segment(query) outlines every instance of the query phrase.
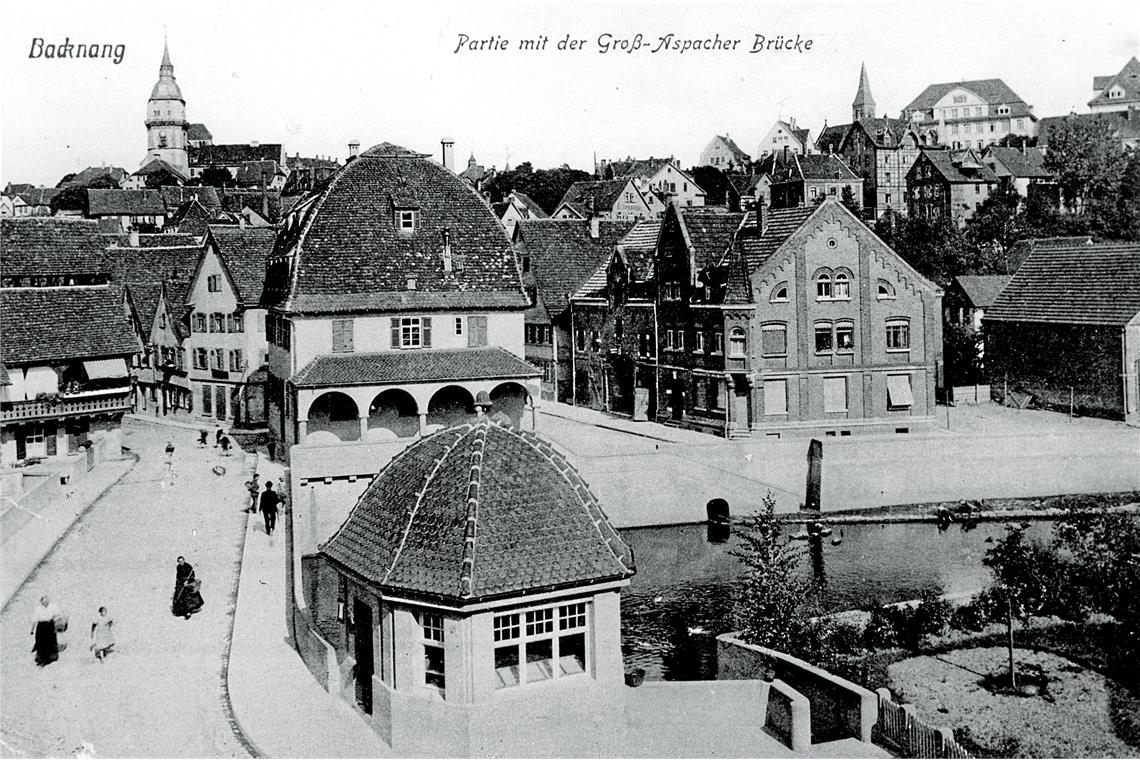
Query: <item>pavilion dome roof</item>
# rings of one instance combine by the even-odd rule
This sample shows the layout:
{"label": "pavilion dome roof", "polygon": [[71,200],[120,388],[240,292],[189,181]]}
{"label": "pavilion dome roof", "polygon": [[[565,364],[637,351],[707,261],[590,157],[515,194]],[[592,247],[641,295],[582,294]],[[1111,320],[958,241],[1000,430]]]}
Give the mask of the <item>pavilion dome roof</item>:
{"label": "pavilion dome roof", "polygon": [[634,573],[632,554],[607,519],[592,492],[574,468],[541,436],[480,417],[477,421],[442,430],[410,446],[388,464],[371,483],[340,528],[321,549],[321,556],[390,593],[462,603],[514,596],[628,578]]}

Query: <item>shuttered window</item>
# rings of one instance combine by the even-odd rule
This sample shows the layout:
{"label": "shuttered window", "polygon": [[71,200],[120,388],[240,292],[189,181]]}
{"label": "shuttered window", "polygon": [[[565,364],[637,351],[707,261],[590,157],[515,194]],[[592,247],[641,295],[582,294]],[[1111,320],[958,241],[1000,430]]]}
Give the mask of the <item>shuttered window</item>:
{"label": "shuttered window", "polygon": [[467,318],[468,326],[468,347],[474,347],[485,346],[488,344],[487,337],[487,316],[471,316]]}
{"label": "shuttered window", "polygon": [[390,321],[390,341],[393,349],[431,348],[432,335],[432,319],[428,317],[406,317],[402,318],[394,317]]}
{"label": "shuttered window", "polygon": [[823,379],[824,397],[824,411],[828,413],[835,412],[843,412],[847,411],[847,377],[826,377]]}
{"label": "shuttered window", "polygon": [[780,324],[762,325],[762,352],[763,356],[785,356],[787,352],[787,346],[786,325]]}
{"label": "shuttered window", "polygon": [[765,415],[787,415],[787,381],[783,379],[776,380],[765,380],[763,384],[764,400],[764,411]]}
{"label": "shuttered window", "polygon": [[332,352],[352,352],[354,349],[354,320],[350,319],[334,319],[332,322]]}

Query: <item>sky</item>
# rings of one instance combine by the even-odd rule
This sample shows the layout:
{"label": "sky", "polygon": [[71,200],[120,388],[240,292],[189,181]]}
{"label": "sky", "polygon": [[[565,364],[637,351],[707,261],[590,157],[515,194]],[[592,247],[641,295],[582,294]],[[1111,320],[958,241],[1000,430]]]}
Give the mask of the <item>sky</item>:
{"label": "sky", "polygon": [[[713,135],[727,133],[751,154],[776,119],[793,117],[815,137],[823,125],[848,122],[861,64],[866,64],[878,112],[894,117],[930,83],[1000,77],[1042,116],[1086,111],[1094,75],[1116,74],[1140,48],[1140,17],[1132,2],[826,2],[505,2],[214,2],[60,2],[40,0],[7,14],[0,36],[0,186],[10,181],[55,185],[63,174],[99,164],[137,169],[146,152],[145,107],[161,58],[165,33],[190,122],[205,122],[217,143],[281,142],[289,154],[344,156],[352,139],[366,147],[386,140],[438,156],[442,136],[453,138],[459,169],[472,152],[481,164],[499,167],[529,161],[538,169],[568,164],[590,170],[594,159],[673,155],[690,167]],[[31,57],[38,37],[46,45],[84,42],[125,46],[122,60]],[[661,37],[671,34],[674,40],[739,40],[734,50],[655,50]],[[801,39],[800,49],[751,51],[759,34],[766,40]],[[608,39],[632,41],[641,34],[641,48],[601,52]],[[520,40],[548,38],[545,50],[520,50]],[[455,51],[462,38],[504,42]],[[562,40],[584,42],[578,49],[557,49]]]}

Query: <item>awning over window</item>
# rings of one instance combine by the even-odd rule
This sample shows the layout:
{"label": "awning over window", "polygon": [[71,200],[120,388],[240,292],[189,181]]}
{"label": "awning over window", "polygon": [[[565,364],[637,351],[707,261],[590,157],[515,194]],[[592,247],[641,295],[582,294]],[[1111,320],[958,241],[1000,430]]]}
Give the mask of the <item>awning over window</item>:
{"label": "awning over window", "polygon": [[91,360],[83,362],[86,373],[89,380],[112,378],[124,378],[128,377],[128,373],[126,363],[123,358],[108,358],[110,359]]}
{"label": "awning over window", "polygon": [[888,375],[887,380],[888,400],[888,404],[893,407],[911,407],[914,403],[910,379],[910,375]]}

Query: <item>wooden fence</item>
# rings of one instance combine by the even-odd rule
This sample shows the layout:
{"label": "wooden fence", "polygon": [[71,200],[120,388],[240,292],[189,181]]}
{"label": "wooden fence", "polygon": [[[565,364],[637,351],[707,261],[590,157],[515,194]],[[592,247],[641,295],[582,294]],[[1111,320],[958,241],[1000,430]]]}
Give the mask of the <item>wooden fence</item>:
{"label": "wooden fence", "polygon": [[912,706],[894,702],[888,689],[878,689],[878,721],[876,727],[877,740],[892,747],[902,756],[912,758],[969,758],[973,757],[954,739],[952,729],[945,727],[933,727],[919,719]]}

